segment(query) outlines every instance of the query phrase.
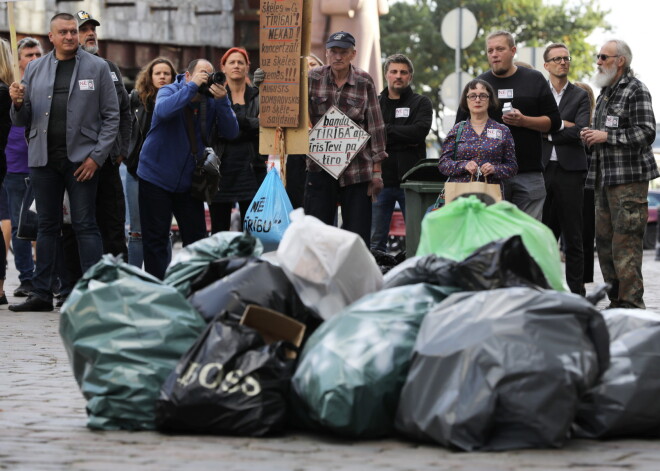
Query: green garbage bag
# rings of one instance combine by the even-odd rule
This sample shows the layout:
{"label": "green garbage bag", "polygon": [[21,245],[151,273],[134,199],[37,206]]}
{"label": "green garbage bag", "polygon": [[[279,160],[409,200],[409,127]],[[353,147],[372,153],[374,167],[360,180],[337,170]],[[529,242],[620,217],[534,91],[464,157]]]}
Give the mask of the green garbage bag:
{"label": "green garbage bag", "polygon": [[248,233],[234,232],[220,232],[185,247],[176,254],[166,271],[164,282],[176,288],[187,298],[191,293],[190,285],[192,281],[204,271],[212,261],[231,256],[243,257],[253,255],[259,257],[263,252],[263,246],[260,240]]}
{"label": "green garbage bag", "polygon": [[62,309],[59,330],[77,382],[83,395],[87,400],[88,428],[107,430],[155,430],[155,403],[162,385],[181,357],[197,339],[206,326],[206,322],[176,289],[163,283],[154,277],[107,254],[102,260],[88,270],[78,282]]}
{"label": "green garbage bag", "polygon": [[531,256],[539,265],[552,288],[559,291],[568,291],[564,278],[557,242],[551,230],[542,223],[528,215],[509,202],[504,201],[488,206],[473,196],[466,198],[459,198],[439,209],[428,213],[422,222],[420,241],[416,255],[420,256],[432,254],[458,261],[463,260],[480,247],[495,240],[520,234],[524,245]]}
{"label": "green garbage bag", "polygon": [[308,339],[292,381],[297,403],[292,404],[297,415],[338,434],[362,438],[383,436],[392,432],[400,393],[406,378],[419,328],[424,317],[432,308],[458,289],[421,284],[402,286],[367,295],[324,322]]}

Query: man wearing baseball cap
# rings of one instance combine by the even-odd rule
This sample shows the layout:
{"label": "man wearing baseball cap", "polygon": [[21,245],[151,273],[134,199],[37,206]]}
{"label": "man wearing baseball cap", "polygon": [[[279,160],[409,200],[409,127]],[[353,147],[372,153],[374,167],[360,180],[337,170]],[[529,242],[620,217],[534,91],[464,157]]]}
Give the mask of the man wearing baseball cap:
{"label": "man wearing baseball cap", "polygon": [[[118,134],[108,158],[99,170],[99,180],[96,203],[96,216],[103,243],[103,253],[110,253],[127,257],[127,248],[125,234],[125,197],[119,171],[119,165],[128,152],[131,130],[131,117],[129,96],[124,86],[120,70],[114,62],[104,59],[108,64],[117,95],[120,109],[120,121]],[[63,277],[64,283],[57,305],[61,305],[77,280],[82,274],[79,267],[77,242],[70,225],[64,224],[63,229],[63,264],[67,275]],[[102,24],[89,13],[81,10],[74,15],[78,24],[78,37],[81,48],[88,53],[98,56],[99,46],[95,28]]]}
{"label": "man wearing baseball cap", "polygon": [[371,75],[351,64],[356,55],[356,40],[351,33],[340,31],[330,35],[326,43],[326,65],[310,70],[308,77],[309,87],[309,114],[312,125],[316,124],[331,107],[335,106],[369,134],[370,139],[337,180],[308,158],[308,172],[305,190],[304,209],[306,214],[315,216],[327,224],[334,224],[337,204],[341,205],[343,228],[359,234],[369,248],[371,227],[372,201],[376,199],[383,186],[381,174],[381,161],[387,157],[385,150],[386,140],[385,127],[378,99],[378,94]]}

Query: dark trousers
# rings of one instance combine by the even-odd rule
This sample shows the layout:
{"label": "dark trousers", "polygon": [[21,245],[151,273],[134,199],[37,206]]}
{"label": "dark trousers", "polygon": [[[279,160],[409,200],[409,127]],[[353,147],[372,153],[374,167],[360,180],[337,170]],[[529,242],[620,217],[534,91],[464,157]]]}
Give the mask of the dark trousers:
{"label": "dark trousers", "polygon": [[[214,233],[230,230],[231,222],[231,216],[234,206],[234,202],[213,202],[209,208],[209,211],[211,219],[211,232]],[[251,201],[248,200],[238,201],[240,213],[240,222],[241,230],[243,230],[245,216],[249,208]]]}
{"label": "dark trousers", "polygon": [[53,277],[56,271],[56,265],[62,225],[62,204],[65,188],[69,195],[71,219],[77,242],[81,273],[85,271],[100,260],[102,253],[102,241],[96,220],[95,207],[96,195],[99,177],[97,172],[92,179],[85,182],[78,182],[73,174],[80,164],[66,160],[50,162],[44,167],[35,167],[31,169],[31,179],[33,187],[38,217],[37,258],[35,273],[33,278],[34,294],[47,301],[52,301],[52,293]]}
{"label": "dark trousers", "polygon": [[594,255],[595,235],[595,213],[594,190],[585,188],[583,202],[583,238],[584,264],[584,276],[583,278],[585,283],[590,283],[594,281],[594,265],[595,259]]}
{"label": "dark trousers", "polygon": [[584,253],[582,232],[583,220],[582,206],[584,183],[584,171],[567,171],[561,168],[558,162],[550,161],[546,167],[544,174],[546,196],[544,204],[542,221],[551,229],[556,237],[563,236],[566,259],[566,280],[571,292],[584,295]]}
{"label": "dark trousers", "polygon": [[[109,157],[97,172],[99,178],[96,199],[96,220],[102,238],[103,252],[115,255],[122,255],[125,262],[128,255],[125,231],[125,197],[118,167]],[[82,275],[78,253],[78,248],[75,233],[70,224],[64,224],[62,231],[62,246],[63,260],[61,266],[65,272],[60,274],[62,282],[62,295],[67,296],[71,291],[73,286]]]}
{"label": "dark trousers", "polygon": [[294,155],[288,155],[286,161],[286,191],[293,207],[295,209],[304,205],[304,196],[306,177],[306,155],[292,154]]}
{"label": "dark trousers", "polygon": [[305,214],[316,217],[326,224],[334,226],[337,207],[338,203],[341,208],[342,228],[357,234],[363,239],[367,247],[370,247],[370,240],[372,213],[372,207],[371,198],[367,195],[368,183],[366,182],[340,187],[339,182],[325,171],[307,172],[304,202],[304,208]]}
{"label": "dark trousers", "polygon": [[168,255],[170,240],[170,232],[173,215],[178,223],[183,245],[185,246],[207,237],[206,225],[203,202],[195,199],[187,192],[177,193],[168,191],[140,178],[138,196],[143,246],[145,271],[163,280],[169,259]]}

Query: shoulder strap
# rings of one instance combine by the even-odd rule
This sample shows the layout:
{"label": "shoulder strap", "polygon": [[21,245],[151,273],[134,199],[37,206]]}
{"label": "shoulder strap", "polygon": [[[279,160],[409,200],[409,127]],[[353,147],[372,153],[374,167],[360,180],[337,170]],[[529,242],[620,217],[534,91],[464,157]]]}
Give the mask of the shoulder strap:
{"label": "shoulder strap", "polygon": [[454,149],[453,160],[457,159],[456,158],[458,143],[462,135],[462,134],[466,121],[461,121],[459,124],[455,138]]}
{"label": "shoulder strap", "polygon": [[191,147],[191,151],[196,161],[198,155],[197,142],[195,137],[193,111],[189,106],[184,106],[184,115],[186,123],[186,129],[188,137]]}
{"label": "shoulder strap", "polygon": [[202,100],[200,104],[200,121],[201,133],[202,141],[205,147],[209,147],[207,136],[206,128],[207,122],[206,124],[207,110],[207,100]]}

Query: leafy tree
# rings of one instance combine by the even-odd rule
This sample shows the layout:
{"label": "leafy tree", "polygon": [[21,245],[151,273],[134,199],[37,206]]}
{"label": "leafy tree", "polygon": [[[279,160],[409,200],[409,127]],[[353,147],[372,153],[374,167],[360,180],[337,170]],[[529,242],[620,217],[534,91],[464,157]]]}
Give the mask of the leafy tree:
{"label": "leafy tree", "polygon": [[562,0],[559,4],[549,5],[540,0],[407,0],[391,4],[389,13],[380,19],[381,49],[384,57],[394,53],[402,53],[411,58],[415,67],[413,86],[432,100],[435,109],[440,113],[443,107],[440,95],[442,82],[455,68],[455,51],[444,43],[440,30],[443,19],[448,12],[459,6],[469,9],[476,16],[478,28],[477,36],[471,45],[461,52],[462,69],[475,77],[489,68],[485,50],[485,38],[493,30],[507,30],[514,34],[518,48],[526,46],[543,47],[552,42],[563,42],[569,47],[573,58],[569,79],[573,80],[593,73],[595,48],[586,42],[586,38],[597,28],[610,29],[604,18],[609,11],[600,9],[598,2],[587,0],[578,0],[568,5],[567,0]]}

